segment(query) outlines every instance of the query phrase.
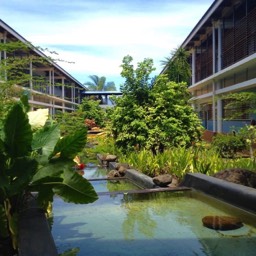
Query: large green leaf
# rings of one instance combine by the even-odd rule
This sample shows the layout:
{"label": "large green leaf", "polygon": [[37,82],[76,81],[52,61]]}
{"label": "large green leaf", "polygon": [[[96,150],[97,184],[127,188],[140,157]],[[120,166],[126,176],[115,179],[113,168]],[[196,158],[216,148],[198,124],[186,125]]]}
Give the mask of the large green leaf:
{"label": "large green leaf", "polygon": [[47,126],[42,129],[38,130],[33,136],[32,147],[33,150],[41,150],[41,152],[42,154],[47,156],[48,157],[53,150],[57,142],[60,137],[60,131],[58,125],[54,124],[56,125]]}
{"label": "large green leaf", "polygon": [[9,175],[12,179],[16,177],[18,178],[22,178],[23,176],[27,176],[30,180],[36,172],[38,165],[37,161],[33,158],[29,157],[24,157],[16,158],[13,162],[13,163],[10,169],[8,169],[8,177]]}
{"label": "large green leaf", "polygon": [[39,186],[37,190],[35,191],[38,191],[37,200],[38,204],[45,209],[48,205],[50,201],[51,202],[53,201],[54,193],[52,187],[53,189],[53,185],[46,185],[42,186],[43,185]]}
{"label": "large green leaf", "polygon": [[1,203],[0,206],[0,237],[3,238],[7,238],[9,236],[8,227],[8,222],[4,207]]}
{"label": "large green leaf", "polygon": [[0,139],[0,152],[4,152],[4,143],[2,139]]}
{"label": "large green leaf", "polygon": [[97,200],[98,198],[97,194],[94,189],[90,182],[74,171],[66,169],[63,174],[63,183],[56,186],[55,186],[53,190],[55,194],[56,194],[63,198],[64,201],[69,202],[84,204],[85,203],[91,203]]}
{"label": "large green leaf", "polygon": [[55,183],[56,182],[58,184],[63,181],[62,175],[64,167],[65,168],[70,167],[70,164],[66,165],[65,162],[57,162],[59,163],[49,164],[39,169],[36,174],[32,177],[31,181],[30,186],[49,184]]}
{"label": "large green leaf", "polygon": [[50,160],[52,158],[57,155],[55,154],[60,154],[60,158],[73,159],[79,151],[80,152],[84,148],[86,141],[87,130],[85,129],[81,129],[75,133],[62,138],[61,140],[60,138],[56,145],[53,152],[52,153],[49,157]]}
{"label": "large green leaf", "polygon": [[23,158],[18,158],[17,160],[16,158],[14,163],[8,171],[8,173],[10,177],[10,182],[7,187],[7,190],[8,196],[11,196],[19,194],[22,195],[24,189],[29,185],[30,181],[37,169],[38,164],[36,160],[26,157]]}
{"label": "large green leaf", "polygon": [[27,115],[24,112],[22,107],[21,104],[17,103],[11,108],[9,112],[5,121],[4,130],[5,136],[4,141],[8,155],[12,157],[18,157],[28,155],[28,154],[31,150],[32,134],[31,127],[29,123]]}

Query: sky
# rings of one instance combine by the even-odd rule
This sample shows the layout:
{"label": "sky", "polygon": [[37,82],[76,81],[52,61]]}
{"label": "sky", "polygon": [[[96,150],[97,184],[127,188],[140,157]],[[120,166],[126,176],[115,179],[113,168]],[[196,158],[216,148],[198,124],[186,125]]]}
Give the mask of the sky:
{"label": "sky", "polygon": [[171,52],[181,45],[200,19],[215,0],[98,0],[0,0],[0,18],[18,33],[35,46],[54,51],[58,54],[52,57],[63,60],[57,63],[82,84],[90,81],[89,75],[105,76],[108,82],[115,82],[117,89],[124,81],[120,74],[123,57],[129,55],[133,57],[134,69],[139,61],[140,62],[147,58],[153,59],[156,70],[152,76],[160,73],[163,68],[162,61],[171,56]]}

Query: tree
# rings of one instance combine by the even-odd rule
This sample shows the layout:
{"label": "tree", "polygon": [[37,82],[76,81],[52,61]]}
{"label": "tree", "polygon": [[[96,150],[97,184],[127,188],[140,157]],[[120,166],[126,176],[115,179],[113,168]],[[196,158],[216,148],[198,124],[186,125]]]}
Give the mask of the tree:
{"label": "tree", "polygon": [[150,74],[154,69],[152,59],[146,59],[142,62],[138,63],[138,67],[134,70],[131,56],[126,56],[123,60],[123,69],[121,74],[126,79],[122,89],[123,93],[122,97],[116,100],[116,105],[111,115],[111,127],[116,144],[119,147],[124,151],[131,151],[135,148],[140,149],[144,148],[149,149],[154,153],[161,152],[171,146],[188,146],[199,138],[200,134],[200,121],[193,109],[188,103],[190,96],[185,83],[181,83],[169,82],[166,75],[161,75],[154,79],[150,79]]}
{"label": "tree", "polygon": [[240,119],[244,115],[248,115],[251,119],[251,123],[250,125],[246,125],[239,130],[238,133],[239,135],[243,136],[249,148],[250,152],[250,156],[253,160],[255,158],[255,154],[256,132],[256,123],[255,119],[256,109],[256,93],[251,91],[252,92],[248,91],[249,92],[243,92],[233,93],[226,95],[222,96],[222,99],[227,101],[227,102],[224,108],[229,111],[229,115],[228,118],[229,120],[236,119]]}
{"label": "tree", "polygon": [[[19,98],[23,95],[28,95],[31,93],[29,84],[33,82],[33,89],[36,89],[36,85],[46,84],[45,77],[38,75],[31,75],[31,63],[34,66],[51,65],[50,63],[57,61],[64,61],[59,59],[54,59],[46,55],[51,54],[58,54],[55,52],[49,51],[47,48],[45,49],[38,47],[34,47],[31,43],[27,42],[15,41],[8,41],[6,42],[0,42],[0,52],[4,52],[6,56],[0,60],[0,121],[3,120],[6,114],[13,103]],[[33,50],[39,50],[45,54],[41,56],[32,53]]]}
{"label": "tree", "polygon": [[81,116],[85,119],[94,120],[97,126],[102,127],[104,126],[105,116],[105,111],[99,105],[99,101],[91,100],[84,98],[80,105],[78,110]]}
{"label": "tree", "polygon": [[184,49],[185,48],[180,47],[173,50],[170,57],[166,57],[162,62],[162,64],[166,67],[165,72],[165,74],[167,74],[170,81],[173,81],[177,83],[184,82],[188,84],[189,84],[191,76],[191,69],[190,65],[188,61],[189,56],[189,52]]}
{"label": "tree", "polygon": [[[28,71],[29,69],[29,64],[32,57],[28,55],[30,50],[29,46],[31,45],[20,42],[8,42],[6,43],[0,43],[0,52],[5,52],[8,58],[1,59],[0,64],[0,92],[1,90],[0,97],[0,119],[4,119],[4,118],[10,107],[15,101],[14,97],[18,98],[25,92],[15,85],[21,85],[28,84],[31,78],[31,76]],[[17,56],[16,52],[20,52],[22,51],[23,53],[22,59],[18,56]]]}
{"label": "tree", "polygon": [[155,84],[152,90],[149,104],[147,107],[147,111],[146,121],[149,131],[150,131],[148,140],[146,142],[146,146],[154,152],[161,152],[168,147],[177,146],[183,146],[187,147],[200,138],[201,132],[201,123],[196,113],[188,102],[190,95],[187,89],[186,83],[176,83],[168,80],[167,76],[161,74],[156,80]]}
{"label": "tree", "polygon": [[106,82],[106,77],[102,76],[103,77],[100,77],[96,75],[92,75],[88,77],[93,81],[89,81],[83,84],[89,87],[87,88],[91,91],[116,91],[115,83],[113,82]]}
{"label": "tree", "polygon": [[132,64],[133,58],[128,55],[123,58],[123,64],[121,65],[122,69],[121,76],[126,79],[123,86],[121,86],[121,90],[123,94],[123,96],[126,96],[134,101],[139,105],[143,105],[148,99],[149,92],[153,85],[152,81],[154,80],[150,77],[150,75],[155,69],[153,66],[153,60],[148,58],[144,59],[144,61],[138,63],[136,70]]}
{"label": "tree", "polygon": [[225,108],[225,110],[228,110],[230,114],[228,119],[240,119],[242,115],[246,114],[250,116],[251,116],[256,113],[256,93],[254,92],[239,92],[237,93],[231,93],[227,95],[222,96],[221,98],[226,101]]}

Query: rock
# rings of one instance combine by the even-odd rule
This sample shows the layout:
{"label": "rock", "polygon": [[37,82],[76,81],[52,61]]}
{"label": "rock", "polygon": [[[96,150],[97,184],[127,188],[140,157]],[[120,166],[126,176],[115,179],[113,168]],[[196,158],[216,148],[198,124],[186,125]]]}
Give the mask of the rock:
{"label": "rock", "polygon": [[153,182],[158,186],[163,187],[167,187],[172,181],[172,175],[168,174],[162,174],[164,175],[159,175],[153,178]]}
{"label": "rock", "polygon": [[120,173],[116,170],[112,170],[108,172],[107,177],[110,178],[121,177]]}
{"label": "rock", "polygon": [[129,164],[125,163],[118,163],[116,164],[116,168],[118,171],[120,167],[124,167],[125,169],[129,169],[130,168]]}
{"label": "rock", "polygon": [[169,187],[173,187],[171,188],[178,187],[180,182],[178,177],[176,175],[172,175],[172,182],[167,186]]}
{"label": "rock", "polygon": [[213,177],[221,179],[238,184],[254,188],[256,188],[256,173],[249,170],[237,168],[233,169],[227,169],[219,172],[213,175]]}
{"label": "rock", "polygon": [[211,229],[218,230],[230,230],[237,229],[243,226],[243,225],[240,219],[236,217],[228,216],[205,216],[202,220],[204,226]]}
{"label": "rock", "polygon": [[127,169],[123,166],[120,166],[118,170],[118,171],[120,175],[121,176],[125,176],[125,173]]}
{"label": "rock", "polygon": [[106,155],[105,160],[111,162],[112,162],[116,161],[117,157],[118,156],[114,155],[108,154],[110,155]]}

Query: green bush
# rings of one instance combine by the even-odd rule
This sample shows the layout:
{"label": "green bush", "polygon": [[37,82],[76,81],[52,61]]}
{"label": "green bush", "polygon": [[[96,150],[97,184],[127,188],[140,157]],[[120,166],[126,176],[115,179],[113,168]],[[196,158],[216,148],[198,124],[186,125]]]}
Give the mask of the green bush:
{"label": "green bush", "polygon": [[227,134],[218,134],[213,140],[213,145],[220,154],[222,157],[229,158],[233,158],[235,157],[237,152],[242,150],[246,149],[246,142],[244,138],[238,134],[239,135]]}
{"label": "green bush", "polygon": [[81,112],[84,119],[84,120],[87,119],[94,120],[97,126],[102,127],[106,126],[105,125],[105,118],[106,114],[104,109],[102,109],[99,105],[100,101],[95,100],[91,100],[84,98],[82,102],[79,106],[79,111]]}
{"label": "green bush", "polygon": [[111,128],[116,144],[124,153],[131,152],[136,148],[140,150],[144,149],[152,151],[155,154],[162,152],[173,146],[178,147],[189,147],[194,142],[198,140],[200,136],[200,132],[201,125],[197,115],[188,103],[190,96],[185,83],[177,83],[168,81],[167,75],[160,75],[151,81],[150,74],[153,70],[153,61],[146,58],[143,62],[139,63],[137,69],[133,70],[132,57],[128,56],[124,58],[122,66],[123,70],[121,74],[126,80],[122,88],[123,96],[117,99],[115,109],[110,113]]}

